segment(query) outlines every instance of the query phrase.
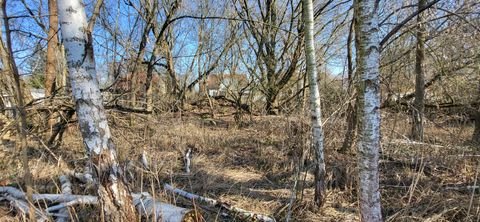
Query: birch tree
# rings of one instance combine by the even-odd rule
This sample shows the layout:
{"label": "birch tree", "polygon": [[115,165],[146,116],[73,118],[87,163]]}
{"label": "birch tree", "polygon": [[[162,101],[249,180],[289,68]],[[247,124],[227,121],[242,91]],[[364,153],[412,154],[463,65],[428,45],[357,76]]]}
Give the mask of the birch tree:
{"label": "birch tree", "polygon": [[106,221],[136,221],[135,213],[130,192],[123,179],[117,160],[116,149],[112,140],[96,76],[95,65],[93,54],[93,48],[91,38],[87,36],[87,22],[82,0],[58,0],[59,19],[61,26],[62,39],[64,43],[73,97],[76,104],[76,111],[82,135],[87,153],[90,157],[91,163],[99,183],[98,188],[98,195]]}
{"label": "birch tree", "polygon": [[314,42],[314,20],[312,0],[302,0],[302,12],[304,23],[305,45],[306,65],[306,69],[309,80],[311,119],[313,139],[312,144],[315,154],[316,165],[315,172],[315,190],[314,201],[317,206],[321,206],[324,204],[325,194],[325,184],[324,180],[325,176],[324,146],[323,141],[323,132],[321,120],[321,109],[319,89],[317,82],[318,76],[316,65],[316,56]]}
{"label": "birch tree", "polygon": [[[416,39],[417,37],[416,48],[415,77],[415,97],[413,105],[412,114],[412,129],[411,133],[414,140],[423,141],[423,116],[424,110],[425,78],[423,66],[425,54],[425,24],[424,13],[420,13],[417,17],[417,28]],[[418,0],[418,10],[419,10],[425,7],[427,3],[426,0]]]}
{"label": "birch tree", "polygon": [[361,78],[358,87],[359,99],[358,103],[359,123],[358,151],[357,156],[358,160],[359,180],[359,201],[361,220],[371,222],[382,221],[379,185],[379,178],[378,165],[380,141],[380,115],[379,111],[380,103],[380,87],[379,74],[380,48],[378,6],[378,1],[374,0],[357,0],[354,7],[356,50],[357,75]]}

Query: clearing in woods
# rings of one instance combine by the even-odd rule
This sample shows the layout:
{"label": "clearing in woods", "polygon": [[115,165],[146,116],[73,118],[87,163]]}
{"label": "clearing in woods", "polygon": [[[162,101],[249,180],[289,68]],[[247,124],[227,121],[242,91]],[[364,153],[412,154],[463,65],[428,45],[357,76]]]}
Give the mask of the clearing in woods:
{"label": "clearing in woods", "polygon": [[[132,115],[112,110],[107,112],[121,161],[134,192],[148,191],[160,200],[189,208],[203,208],[197,204],[162,190],[165,183],[195,194],[216,199],[246,210],[273,216],[279,221],[284,221],[289,210],[294,221],[357,221],[356,158],[354,154],[339,154],[336,150],[341,146],[343,122],[334,116],[325,123],[328,193],[326,206],[319,213],[312,201],[313,197],[312,153],[308,146],[308,117],[298,115],[294,117],[246,115],[236,121],[232,111],[219,108],[214,119],[208,114],[208,110],[200,106],[183,113],[172,113],[150,116],[139,114]],[[405,115],[383,112],[381,168],[380,180],[383,208],[386,221],[468,221],[479,209],[478,197],[470,202],[473,189],[478,196],[478,187],[473,187],[479,157],[474,154],[478,147],[452,145],[468,139],[473,127],[454,124],[430,123],[426,125],[426,143],[411,143],[403,136],[408,134],[409,126]],[[47,150],[32,137],[29,141],[30,165],[34,180],[34,191],[38,193],[59,193],[58,177],[68,170],[81,170],[87,160],[82,143],[82,138],[74,122],[64,135],[63,144],[53,150]],[[12,138],[4,137],[0,158],[0,176],[2,185],[12,185],[21,182],[21,164],[18,152],[12,152]],[[82,207],[69,210],[76,220],[92,220],[90,207]],[[212,209],[202,209],[205,221],[231,221],[232,217],[227,218]],[[0,207],[0,221],[19,221],[9,209],[7,204]],[[183,156],[188,147],[193,149],[190,174],[185,173]],[[79,183],[74,183],[74,194],[95,194],[96,191]],[[150,167],[144,170],[140,160],[144,150]],[[297,180],[296,197],[291,208],[292,190]]]}

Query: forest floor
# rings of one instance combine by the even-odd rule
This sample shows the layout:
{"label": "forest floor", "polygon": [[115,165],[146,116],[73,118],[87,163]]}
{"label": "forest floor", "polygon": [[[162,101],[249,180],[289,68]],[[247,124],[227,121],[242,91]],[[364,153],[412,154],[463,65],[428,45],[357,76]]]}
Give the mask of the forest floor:
{"label": "forest floor", "polygon": [[[206,109],[194,108],[187,112],[161,114],[150,116],[108,110],[109,121],[122,164],[126,166],[133,191],[146,191],[152,193],[161,200],[189,208],[199,207],[186,200],[163,191],[163,184],[167,183],[192,193],[220,200],[249,211],[270,215],[285,222],[292,196],[297,196],[291,209],[292,221],[358,221],[356,181],[356,158],[353,150],[350,154],[341,154],[337,152],[342,143],[344,131],[343,117],[326,118],[325,129],[328,192],[326,205],[319,211],[313,204],[313,175],[312,152],[308,147],[309,117],[299,116],[292,117],[244,115],[239,119],[231,109],[218,109],[213,118]],[[382,150],[380,164],[380,180],[384,221],[480,221],[480,189],[473,187],[479,163],[480,149],[467,143],[472,131],[472,124],[430,122],[426,124],[425,143],[411,143],[407,138],[409,127],[406,115],[382,112]],[[63,144],[50,152],[30,136],[30,165],[34,178],[34,191],[40,193],[59,193],[58,177],[68,169],[81,171],[87,161],[80,134],[74,123],[64,135]],[[0,185],[21,186],[21,155],[5,143],[0,150]],[[92,208],[70,209],[75,221],[95,221],[95,217],[87,216]],[[183,154],[189,146],[194,150],[190,174],[184,173]],[[14,221],[18,220],[5,202],[0,208],[0,221]],[[213,210],[203,210],[205,221],[234,221],[234,218],[224,218]],[[140,157],[144,150],[150,163],[150,170],[141,170]],[[78,187],[73,193],[80,194],[94,194],[94,191]],[[296,180],[297,187],[296,195],[291,194]]]}

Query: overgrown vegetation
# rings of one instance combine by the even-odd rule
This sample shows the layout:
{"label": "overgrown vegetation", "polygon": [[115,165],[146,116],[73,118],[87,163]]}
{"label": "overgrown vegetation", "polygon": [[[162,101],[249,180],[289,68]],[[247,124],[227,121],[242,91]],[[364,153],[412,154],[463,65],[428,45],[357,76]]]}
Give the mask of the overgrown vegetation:
{"label": "overgrown vegetation", "polygon": [[[297,197],[293,209],[292,217],[299,221],[335,221],[358,220],[356,196],[356,157],[351,154],[343,155],[335,152],[341,145],[343,133],[338,129],[344,123],[332,113],[325,114],[331,117],[325,124],[326,136],[327,178],[327,203],[320,212],[313,204],[313,181],[312,154],[307,145],[308,119],[302,115],[289,117],[263,116],[254,115],[240,124],[234,121],[234,108],[229,108],[215,102],[215,109],[219,111],[216,118],[202,118],[200,114],[209,110],[208,106],[193,106],[191,111],[186,111],[180,116],[176,113],[156,115],[150,118],[143,114],[130,115],[112,110],[108,114],[122,164],[126,170],[129,182],[134,192],[146,191],[155,194],[156,198],[190,208],[196,207],[193,203],[164,191],[163,184],[168,183],[189,192],[221,200],[241,208],[274,216],[279,221],[283,221],[287,213],[294,181],[298,181]],[[480,206],[477,200],[478,192],[472,193],[478,160],[478,147],[462,144],[471,134],[474,127],[470,124],[444,124],[440,121],[426,124],[427,143],[410,143],[404,138],[410,131],[405,114],[382,112],[383,117],[392,120],[383,122],[382,154],[380,163],[383,210],[385,221],[471,221],[478,217],[477,210]],[[31,135],[29,146],[35,193],[60,193],[57,177],[71,170],[82,171],[86,161],[82,140],[76,124],[72,123],[65,134],[62,145],[49,151]],[[21,164],[12,144],[3,140],[1,172],[3,185],[22,185],[22,181],[18,174]],[[189,145],[195,147],[191,174],[184,174],[183,155]],[[70,212],[76,220],[91,220],[92,208],[70,208]],[[232,221],[212,211],[203,210],[205,221]],[[95,190],[85,188],[81,183],[76,183],[74,194],[95,194]],[[18,220],[8,207],[4,206],[2,220]],[[148,170],[142,168],[140,158],[144,149],[151,164]],[[475,195],[474,202],[470,203],[471,195]]]}

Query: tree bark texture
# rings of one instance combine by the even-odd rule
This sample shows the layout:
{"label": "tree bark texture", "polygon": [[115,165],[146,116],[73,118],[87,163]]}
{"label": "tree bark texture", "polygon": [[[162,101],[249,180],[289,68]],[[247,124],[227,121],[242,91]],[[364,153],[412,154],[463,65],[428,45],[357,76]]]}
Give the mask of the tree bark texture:
{"label": "tree bark texture", "polygon": [[359,180],[359,204],[361,217],[361,221],[370,222],[382,221],[380,193],[379,190],[379,177],[378,166],[380,142],[380,115],[379,111],[380,103],[380,90],[379,73],[380,51],[380,36],[378,10],[377,0],[357,0],[354,7],[355,25],[356,53],[357,75],[361,78],[358,87],[359,99],[358,103],[359,123],[358,151],[357,156],[358,160]]}
{"label": "tree bark texture", "polygon": [[[480,144],[480,104],[478,105],[477,106],[475,111],[474,109],[474,119],[475,123],[474,127],[474,131],[472,135],[472,142],[477,143],[475,144]],[[476,68],[477,73],[479,73],[480,75],[480,60],[479,58]],[[477,101],[480,100],[480,80],[479,82],[478,89],[478,93],[479,93],[477,97]]]}
{"label": "tree bark texture", "polygon": [[354,22],[355,18],[352,18],[352,21],[350,25],[349,33],[347,39],[347,54],[348,76],[348,89],[347,91],[349,95],[353,95],[353,99],[348,102],[348,106],[346,112],[346,121],[347,127],[341,149],[340,150],[341,153],[346,153],[351,150],[354,143],[356,137],[357,127],[357,103],[358,101],[356,97],[357,94],[353,86],[356,81],[358,75],[354,75],[353,69],[352,52],[352,46]]}
{"label": "tree bark texture", "polygon": [[[56,89],[56,77],[59,70],[58,62],[57,57],[59,53],[58,28],[58,23],[57,0],[48,0],[49,20],[48,40],[45,71],[45,97],[51,97],[54,93]],[[47,114],[47,134],[46,138],[49,138],[52,133],[52,129],[55,121],[51,114]]]}
{"label": "tree bark texture", "polygon": [[[423,123],[424,110],[425,80],[425,76],[423,67],[425,54],[425,33],[426,31],[424,21],[425,23],[425,18],[424,13],[420,13],[417,17],[417,29],[416,38],[417,36],[416,51],[415,74],[416,75],[415,82],[415,98],[413,103],[412,112],[412,128],[411,135],[413,140],[419,141],[423,141],[424,134]],[[426,0],[418,0],[418,10],[419,10],[425,7],[427,3]]]}
{"label": "tree bark texture", "polygon": [[80,128],[86,149],[90,157],[94,172],[99,181],[98,194],[103,213],[106,221],[135,221],[136,217],[131,195],[129,190],[123,180],[117,160],[117,156],[116,149],[112,140],[96,76],[95,65],[93,54],[93,47],[91,42],[91,37],[87,36],[87,22],[82,0],[59,0],[58,5],[59,17],[62,33],[62,38],[65,45],[65,49],[69,74],[73,97],[76,104],[76,111]]}
{"label": "tree bark texture", "polygon": [[302,2],[304,26],[305,42],[306,70],[309,78],[310,104],[311,113],[312,135],[313,133],[312,145],[315,155],[316,166],[315,171],[315,190],[314,201],[316,205],[320,207],[324,204],[325,196],[325,169],[324,146],[324,139],[321,118],[321,108],[319,88],[317,83],[318,75],[316,64],[316,57],[314,41],[314,28],[313,7],[312,0],[303,0]]}

